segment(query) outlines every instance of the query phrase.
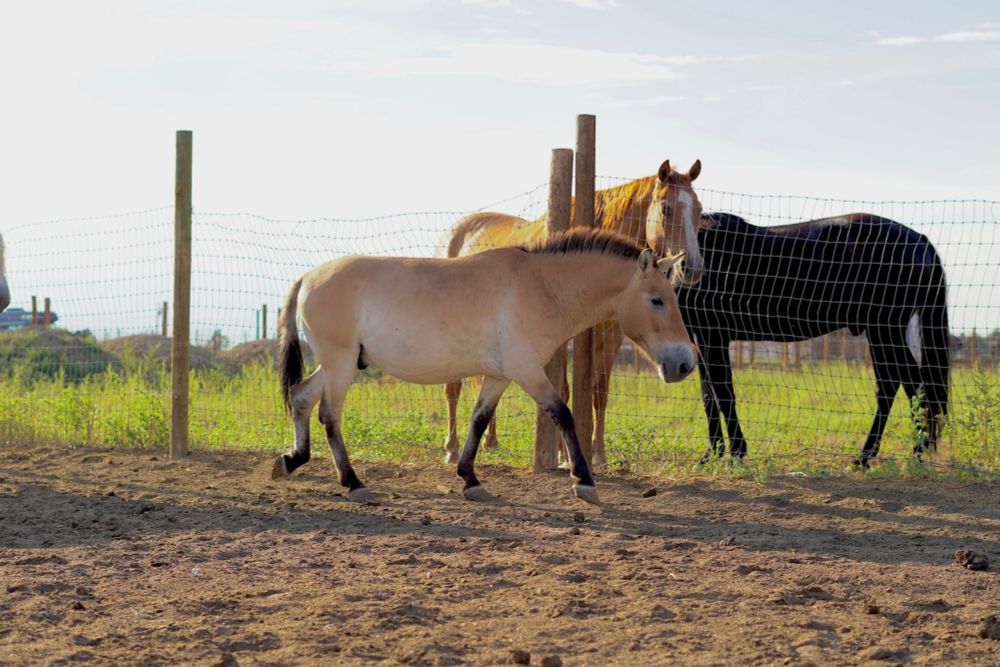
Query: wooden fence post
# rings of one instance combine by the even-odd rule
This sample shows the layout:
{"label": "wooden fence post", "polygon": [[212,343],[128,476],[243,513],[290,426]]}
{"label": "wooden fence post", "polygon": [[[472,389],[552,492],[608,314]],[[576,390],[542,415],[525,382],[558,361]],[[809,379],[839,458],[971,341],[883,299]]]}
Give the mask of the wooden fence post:
{"label": "wooden fence post", "polygon": [[180,130],[176,134],[175,205],[175,239],[173,331],[171,355],[171,370],[172,378],[170,455],[173,460],[186,456],[188,450],[189,376],[191,264],[192,166],[192,131]]}
{"label": "wooden fence post", "polygon": [[44,297],[44,307],[42,323],[44,328],[46,329],[50,328],[52,322],[51,313],[51,302],[50,297]]}
{"label": "wooden fence post", "polygon": [[[594,353],[594,329],[590,328],[574,337],[573,350],[572,412],[575,420],[577,436],[589,463],[593,462],[592,440],[593,424],[592,404]],[[595,223],[594,217],[596,178],[595,157],[596,135],[596,116],[582,114],[577,116],[577,137],[575,163],[575,189],[574,226],[585,228],[593,227]]]}
{"label": "wooden fence post", "polygon": [[261,312],[262,314],[262,327],[261,325],[262,338],[266,340],[268,337],[268,315],[267,304],[263,304]]}
{"label": "wooden fence post", "polygon": [[736,339],[733,343],[735,358],[735,369],[740,370],[743,368],[744,362],[743,356],[744,346],[744,342]]}
{"label": "wooden fence post", "polygon": [[39,323],[37,303],[37,296],[33,295],[31,298],[32,306],[31,325],[34,326]]}
{"label": "wooden fence post", "polygon": [[168,302],[164,300],[161,315],[161,333],[162,337],[166,337],[168,332]]}
{"label": "wooden fence post", "polygon": [[[573,151],[569,149],[553,149],[550,170],[548,210],[548,233],[563,231],[569,228],[573,158]],[[559,436],[551,417],[539,407],[536,411],[535,446],[533,471],[539,472],[556,468]],[[546,366],[546,373],[556,392],[560,391],[562,384],[562,359],[565,353],[564,345]]]}

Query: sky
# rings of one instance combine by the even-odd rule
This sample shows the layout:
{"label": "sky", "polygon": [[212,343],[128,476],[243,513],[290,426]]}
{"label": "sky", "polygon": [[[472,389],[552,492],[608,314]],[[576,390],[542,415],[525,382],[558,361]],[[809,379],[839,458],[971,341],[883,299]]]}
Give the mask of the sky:
{"label": "sky", "polygon": [[172,205],[175,130],[193,130],[195,211],[242,212],[283,219],[373,217],[413,211],[471,211],[545,184],[551,148],[574,146],[575,115],[588,112],[597,116],[597,174],[630,179],[654,173],[664,158],[684,167],[702,159],[701,190],[767,195],[785,194],[851,200],[1000,199],[997,148],[1000,144],[1000,4],[993,2],[707,0],[660,2],[628,0],[480,0],[157,2],[129,1],[3,3],[0,9],[0,62],[4,216],[0,232],[36,221],[106,215]]}

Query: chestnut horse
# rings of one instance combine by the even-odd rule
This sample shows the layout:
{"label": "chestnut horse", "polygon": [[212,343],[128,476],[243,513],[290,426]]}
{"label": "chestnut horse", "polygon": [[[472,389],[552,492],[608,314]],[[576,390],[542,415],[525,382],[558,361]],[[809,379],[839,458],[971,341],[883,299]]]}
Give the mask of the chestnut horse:
{"label": "chestnut horse", "polygon": [[[595,227],[616,231],[662,255],[686,252],[685,262],[675,266],[676,278],[688,285],[696,284],[703,269],[703,259],[697,243],[696,227],[703,210],[692,185],[702,169],[698,159],[686,173],[673,170],[668,159],[662,163],[657,174],[595,193]],[[478,212],[461,219],[453,229],[446,255],[451,258],[470,255],[487,249],[543,240],[547,235],[546,217],[529,222],[515,216],[491,212]],[[604,418],[608,395],[608,384],[615,357],[623,341],[622,329],[614,321],[602,321],[596,326],[594,341],[594,415],[593,448],[596,464],[603,465],[606,461],[604,439]],[[448,432],[445,443],[446,462],[454,463],[458,460],[457,408],[462,386],[459,381],[446,385],[448,412]],[[485,447],[496,446],[496,422],[491,419]]]}
{"label": "chestnut horse", "polygon": [[[488,498],[473,469],[478,445],[500,397],[513,380],[553,418],[567,446],[575,496],[598,504],[592,472],[577,440],[572,414],[545,374],[544,366],[564,340],[602,321],[613,320],[655,364],[664,382],[683,380],[696,366],[696,353],[682,320],[670,277],[679,256],[657,260],[655,253],[616,233],[603,230],[573,230],[529,246],[494,249],[455,259],[346,257],[318,266],[294,283],[282,311],[280,327],[280,371],[283,400],[294,422],[294,450],[280,456],[272,466],[272,478],[285,477],[310,459],[309,417],[317,402],[342,485],[348,488],[350,500],[371,501],[370,493],[351,467],[340,430],[344,399],[358,369],[371,364],[402,380],[428,384],[449,382],[472,376],[484,376],[458,467],[468,500]],[[306,378],[297,319],[320,366]]]}

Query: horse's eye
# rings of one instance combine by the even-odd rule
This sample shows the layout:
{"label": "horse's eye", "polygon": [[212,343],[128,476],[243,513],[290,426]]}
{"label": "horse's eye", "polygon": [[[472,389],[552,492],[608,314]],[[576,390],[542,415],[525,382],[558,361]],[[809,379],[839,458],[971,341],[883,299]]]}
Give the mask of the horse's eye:
{"label": "horse's eye", "polygon": [[664,302],[661,296],[655,296],[650,298],[650,304],[655,308],[660,308],[664,307]]}
{"label": "horse's eye", "polygon": [[662,211],[665,218],[672,218],[672,207],[664,203],[662,207]]}

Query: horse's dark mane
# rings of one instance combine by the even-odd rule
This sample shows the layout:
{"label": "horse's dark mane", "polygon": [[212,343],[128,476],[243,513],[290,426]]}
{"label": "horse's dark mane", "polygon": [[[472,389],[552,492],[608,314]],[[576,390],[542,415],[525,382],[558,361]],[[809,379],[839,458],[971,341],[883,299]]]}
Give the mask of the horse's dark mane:
{"label": "horse's dark mane", "polygon": [[577,228],[551,236],[545,240],[517,247],[521,250],[533,254],[554,254],[587,253],[599,254],[628,259],[637,259],[643,251],[641,247],[627,237],[615,232],[597,228],[591,229]]}

